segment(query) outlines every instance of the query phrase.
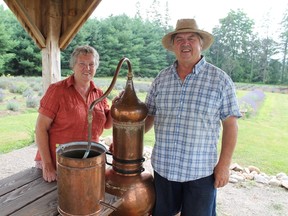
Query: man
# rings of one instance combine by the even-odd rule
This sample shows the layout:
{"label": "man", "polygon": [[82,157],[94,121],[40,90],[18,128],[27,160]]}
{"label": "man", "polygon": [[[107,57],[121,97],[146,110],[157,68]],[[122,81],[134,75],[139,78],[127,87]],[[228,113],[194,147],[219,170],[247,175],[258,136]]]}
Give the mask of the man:
{"label": "man", "polygon": [[[154,169],[154,174],[156,194],[156,202],[153,216],[174,215],[181,211],[181,215],[211,216],[216,214],[216,188],[222,187],[228,183],[229,177],[229,167],[237,139],[237,118],[241,117],[237,101],[234,84],[228,75],[220,69],[207,62],[201,52],[209,48],[213,42],[213,36],[209,33],[199,29],[194,19],[182,19],[177,21],[176,30],[167,34],[162,39],[163,46],[170,51],[174,52],[177,60],[169,67],[161,71],[152,84],[146,99],[146,103],[149,111],[145,126],[147,132],[154,124],[155,136],[155,144],[152,155],[152,165]],[[217,145],[222,122],[223,128],[221,150],[219,160],[217,160]]]}

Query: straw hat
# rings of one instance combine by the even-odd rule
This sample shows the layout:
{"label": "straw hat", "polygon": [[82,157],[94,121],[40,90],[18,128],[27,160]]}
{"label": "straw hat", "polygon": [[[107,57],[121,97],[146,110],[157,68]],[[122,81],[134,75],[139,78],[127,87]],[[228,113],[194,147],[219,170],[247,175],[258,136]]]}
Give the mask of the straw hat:
{"label": "straw hat", "polygon": [[172,46],[171,36],[178,33],[185,33],[192,32],[197,33],[202,37],[203,43],[202,51],[209,48],[212,44],[214,40],[214,39],[213,35],[205,31],[199,29],[195,20],[193,19],[180,19],[177,21],[176,28],[174,31],[167,34],[162,38],[162,43],[165,48],[171,51],[173,51]]}

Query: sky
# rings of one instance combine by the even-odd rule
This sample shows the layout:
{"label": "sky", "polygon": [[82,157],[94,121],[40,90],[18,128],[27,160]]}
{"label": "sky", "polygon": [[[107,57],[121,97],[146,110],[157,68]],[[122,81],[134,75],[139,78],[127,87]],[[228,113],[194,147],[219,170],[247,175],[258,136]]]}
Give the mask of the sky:
{"label": "sky", "polygon": [[[270,27],[272,34],[277,34],[279,31],[279,24],[283,17],[285,10],[288,10],[288,0],[201,0],[168,0],[169,12],[171,20],[170,25],[175,27],[177,19],[186,18],[195,18],[200,29],[212,32],[212,28],[218,25],[221,18],[225,18],[230,10],[242,9],[246,13],[249,18],[254,20],[255,24],[255,31],[263,35],[266,33],[263,30],[263,20],[267,18],[271,21]],[[136,14],[136,4],[137,0],[102,0],[91,16],[101,19],[113,15],[126,14],[132,17]],[[146,12],[152,4],[153,0],[139,0],[141,5],[144,18]],[[160,0],[160,6],[159,11],[164,13],[165,9],[166,0]],[[0,4],[6,5],[3,0],[0,0]]]}
{"label": "sky", "polygon": [[[249,18],[254,20],[255,24],[255,31],[263,33],[263,28],[261,28],[264,19],[269,18],[271,21],[271,32],[276,33],[279,29],[279,24],[283,17],[285,10],[288,10],[288,0],[204,0],[200,1],[186,0],[168,0],[169,12],[171,19],[171,24],[174,28],[178,19],[185,18],[195,18],[198,24],[199,28],[211,32],[213,27],[219,24],[219,19],[225,18],[230,10],[242,9],[246,13]],[[136,11],[136,5],[137,0],[102,0],[92,15],[98,18],[104,18],[112,14],[113,15],[126,14],[133,17]],[[140,0],[141,7],[145,13],[154,0]],[[159,0],[162,7],[158,11],[165,11],[165,5],[167,0]]]}

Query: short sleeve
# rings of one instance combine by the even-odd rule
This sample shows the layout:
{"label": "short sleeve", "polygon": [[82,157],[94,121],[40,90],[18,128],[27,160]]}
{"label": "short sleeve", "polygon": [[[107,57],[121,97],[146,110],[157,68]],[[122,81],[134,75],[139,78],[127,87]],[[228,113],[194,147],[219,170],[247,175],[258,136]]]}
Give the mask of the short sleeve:
{"label": "short sleeve", "polygon": [[59,99],[61,94],[62,93],[56,90],[59,89],[55,84],[51,84],[47,90],[43,97],[40,101],[40,106],[38,110],[38,112],[52,119],[54,119],[59,109]]}

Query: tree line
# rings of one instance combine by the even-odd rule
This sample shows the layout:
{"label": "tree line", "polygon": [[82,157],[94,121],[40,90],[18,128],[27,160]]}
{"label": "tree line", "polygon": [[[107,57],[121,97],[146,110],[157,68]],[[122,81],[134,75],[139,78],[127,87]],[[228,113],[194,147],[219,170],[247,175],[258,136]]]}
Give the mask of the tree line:
{"label": "tree line", "polygon": [[[125,56],[131,60],[134,75],[138,77],[155,77],[159,72],[162,69],[173,63],[175,59],[174,55],[162,47],[161,40],[164,34],[174,29],[174,26],[169,26],[169,12],[167,8],[163,15],[158,11],[157,6],[158,0],[154,0],[149,11],[149,19],[141,17],[139,1],[137,1],[136,5],[138,9],[134,17],[131,18],[124,14],[116,16],[111,16],[104,19],[89,18],[66,49],[61,52],[61,75],[65,76],[71,73],[69,66],[70,55],[75,47],[78,45],[88,44],[96,48],[100,56],[100,65],[97,71],[98,76],[113,76],[117,65],[120,59]],[[222,69],[230,75],[235,82],[261,83],[268,84],[288,84],[287,50],[288,40],[288,8],[282,20],[279,36],[279,42],[276,42],[269,33],[263,38],[256,32],[254,32],[254,21],[247,16],[242,10],[231,10],[225,18],[219,20],[219,25],[213,28],[212,33],[215,38],[215,43],[204,54],[208,61]],[[41,51],[35,44],[18,22],[10,10],[4,10],[3,6],[0,6],[0,75],[27,76],[41,76],[42,71],[41,62]],[[123,68],[120,72],[120,76],[126,76],[127,72],[123,64]]]}

